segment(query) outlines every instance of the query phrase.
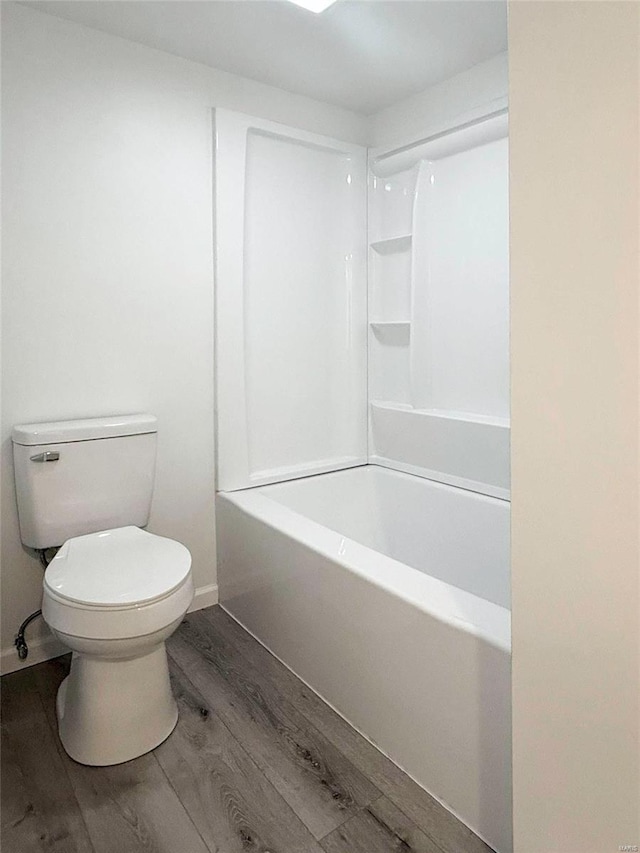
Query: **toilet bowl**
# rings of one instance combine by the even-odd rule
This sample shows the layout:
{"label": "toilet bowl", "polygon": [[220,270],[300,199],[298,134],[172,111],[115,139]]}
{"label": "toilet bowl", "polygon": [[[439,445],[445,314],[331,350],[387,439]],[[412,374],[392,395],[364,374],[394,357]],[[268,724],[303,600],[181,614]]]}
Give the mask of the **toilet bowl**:
{"label": "toilet bowl", "polygon": [[61,741],[69,756],[81,764],[108,765],[125,762],[153,749],[171,733],[177,721],[177,707],[170,688],[165,642],[177,627],[193,600],[190,552],[181,544],[130,525],[71,538],[64,543],[46,570],[43,586],[43,617],[55,635],[72,650],[71,670],[58,691],[56,707]]}

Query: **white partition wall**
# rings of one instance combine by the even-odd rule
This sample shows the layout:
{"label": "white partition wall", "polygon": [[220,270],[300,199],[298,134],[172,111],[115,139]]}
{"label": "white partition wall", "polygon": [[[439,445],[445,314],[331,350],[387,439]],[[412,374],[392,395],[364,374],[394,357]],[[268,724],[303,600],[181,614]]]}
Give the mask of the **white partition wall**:
{"label": "white partition wall", "polygon": [[509,497],[509,289],[508,266],[508,163],[507,122],[505,109],[483,118],[462,125],[456,130],[396,151],[372,154],[369,202],[369,290],[370,312],[369,355],[370,461],[501,497]]}
{"label": "white partition wall", "polygon": [[513,411],[513,804],[515,853],[605,853],[640,847],[640,422],[640,302],[640,77],[640,3],[533,3],[509,2],[512,176],[511,197]]}
{"label": "white partition wall", "polygon": [[216,110],[216,229],[218,489],[231,490],[367,462],[366,398],[366,152],[363,148],[240,114]]}

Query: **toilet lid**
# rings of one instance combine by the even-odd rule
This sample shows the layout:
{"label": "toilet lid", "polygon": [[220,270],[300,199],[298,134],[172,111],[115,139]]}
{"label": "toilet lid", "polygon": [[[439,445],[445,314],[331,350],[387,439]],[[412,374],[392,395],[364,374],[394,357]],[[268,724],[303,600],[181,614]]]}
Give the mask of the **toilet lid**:
{"label": "toilet lid", "polygon": [[72,538],[65,542],[47,568],[44,580],[45,586],[58,596],[83,604],[104,607],[128,607],[165,597],[184,582],[190,572],[191,556],[187,548],[176,541],[149,533],[136,527],[130,526]]}

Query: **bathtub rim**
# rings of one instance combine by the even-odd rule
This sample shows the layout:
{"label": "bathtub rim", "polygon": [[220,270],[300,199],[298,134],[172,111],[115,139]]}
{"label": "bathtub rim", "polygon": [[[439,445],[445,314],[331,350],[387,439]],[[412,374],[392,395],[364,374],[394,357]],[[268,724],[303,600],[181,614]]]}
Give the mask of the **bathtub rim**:
{"label": "bathtub rim", "polygon": [[[287,538],[316,553],[443,623],[472,635],[506,653],[511,655],[511,615],[510,610],[420,571],[333,530],[288,507],[262,492],[269,486],[257,486],[232,492],[218,491],[215,499],[226,501],[247,515],[277,531]],[[429,481],[434,486],[453,490],[457,487]],[[394,472],[403,477],[413,477],[403,472]]]}

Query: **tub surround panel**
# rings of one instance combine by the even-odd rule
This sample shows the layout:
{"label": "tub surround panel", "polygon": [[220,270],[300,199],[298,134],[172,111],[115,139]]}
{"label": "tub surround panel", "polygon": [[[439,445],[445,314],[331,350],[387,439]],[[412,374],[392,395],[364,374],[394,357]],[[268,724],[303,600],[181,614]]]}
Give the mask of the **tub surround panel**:
{"label": "tub surround panel", "polygon": [[[226,110],[216,110],[216,172],[218,488],[228,491],[347,468],[369,461],[503,498],[509,497],[507,112],[505,106],[492,103],[457,126],[428,140],[413,139],[396,150],[373,149],[369,153],[368,188],[365,184],[365,149]],[[366,292],[365,233],[368,237],[368,298]]]}
{"label": "tub surround panel", "polygon": [[220,109],[216,113],[216,235],[219,488],[230,490],[340,468],[366,461],[366,152],[361,147]]}
{"label": "tub surround panel", "polygon": [[369,151],[369,461],[500,497],[509,497],[508,212],[508,122],[505,104],[487,104],[487,115],[472,115],[455,128],[426,140],[412,140],[394,150]]}
{"label": "tub surround panel", "polygon": [[[508,146],[506,115],[477,126],[496,126],[493,132],[503,137],[436,159],[420,161],[414,207],[412,317],[414,333],[411,360],[413,402],[416,408],[431,408],[501,418],[509,418]],[[462,130],[450,136],[464,135]]]}
{"label": "tub surround panel", "polygon": [[369,462],[503,499],[509,499],[510,480],[509,461],[510,432],[508,420],[445,411],[417,409],[405,404],[372,401],[370,408],[371,428],[375,443]]}

